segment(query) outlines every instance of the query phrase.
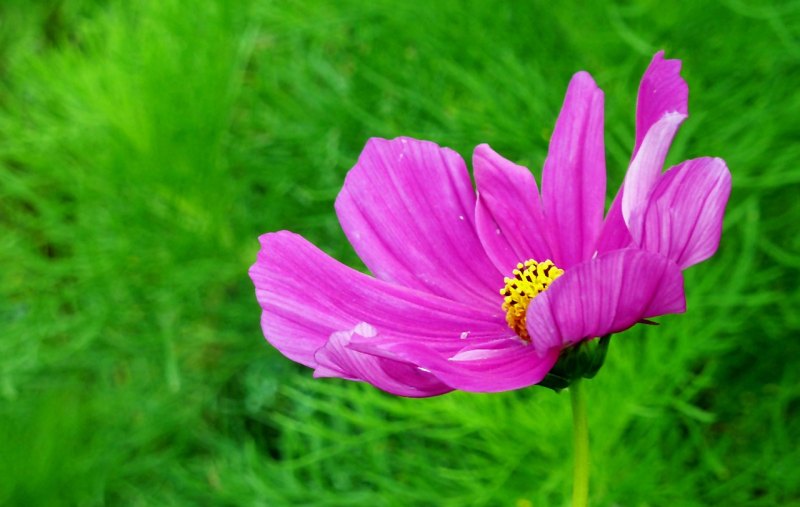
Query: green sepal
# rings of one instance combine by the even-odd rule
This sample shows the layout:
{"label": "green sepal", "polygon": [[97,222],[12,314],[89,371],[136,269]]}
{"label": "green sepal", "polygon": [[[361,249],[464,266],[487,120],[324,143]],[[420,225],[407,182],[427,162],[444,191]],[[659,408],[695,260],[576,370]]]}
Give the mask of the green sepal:
{"label": "green sepal", "polygon": [[602,366],[606,357],[611,336],[610,334],[597,339],[583,341],[562,351],[556,364],[542,381],[538,385],[558,392],[568,387],[573,382],[582,378],[593,378]]}

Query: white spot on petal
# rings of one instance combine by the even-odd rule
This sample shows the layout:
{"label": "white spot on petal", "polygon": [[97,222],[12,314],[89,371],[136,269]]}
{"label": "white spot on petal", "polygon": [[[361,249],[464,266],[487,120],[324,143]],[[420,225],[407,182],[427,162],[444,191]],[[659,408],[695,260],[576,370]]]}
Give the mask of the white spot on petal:
{"label": "white spot on petal", "polygon": [[465,331],[460,334],[460,339],[462,339],[463,340],[468,338],[470,333],[469,331]]}
{"label": "white spot on petal", "polygon": [[461,351],[456,354],[448,359],[450,361],[476,361],[489,359],[496,355],[497,355],[497,351],[493,350],[481,349],[474,349],[476,350]]}
{"label": "white spot on petal", "polygon": [[371,325],[365,322],[359,322],[354,328],[352,332],[366,338],[371,338],[377,336],[377,329]]}

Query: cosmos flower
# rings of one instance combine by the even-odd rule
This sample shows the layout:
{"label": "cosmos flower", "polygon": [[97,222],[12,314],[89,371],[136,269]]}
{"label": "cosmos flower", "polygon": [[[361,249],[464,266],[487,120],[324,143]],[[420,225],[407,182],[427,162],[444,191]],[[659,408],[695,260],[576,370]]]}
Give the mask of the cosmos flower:
{"label": "cosmos flower", "polygon": [[680,60],[666,60],[658,52],[645,73],[638,92],[635,145],[626,178],[604,219],[606,176],[603,133],[604,95],[586,71],[573,76],[551,139],[542,174],[541,195],[531,171],[500,156],[484,143],[475,149],[472,160],[477,193],[461,156],[431,142],[406,138],[369,140],[336,199],[335,209],[346,236],[373,277],[340,264],[300,236],[286,231],[263,234],[257,260],[250,272],[262,310],[261,324],[266,339],[288,358],[314,369],[314,376],[365,381],[396,395],[418,397],[438,395],[454,390],[493,392],[521,388],[541,382],[564,351],[582,342],[622,331],[648,318],[686,311],[682,270],[712,256],[718,247],[731,178],[721,158],[694,158],[662,172],[667,151],[688,110],[688,87],[680,75]]}

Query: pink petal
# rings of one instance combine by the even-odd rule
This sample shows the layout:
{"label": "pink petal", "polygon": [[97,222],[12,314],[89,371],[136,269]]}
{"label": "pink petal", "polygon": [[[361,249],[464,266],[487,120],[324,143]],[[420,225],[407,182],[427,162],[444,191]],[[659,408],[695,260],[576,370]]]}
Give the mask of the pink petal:
{"label": "pink petal", "polygon": [[325,345],[332,333],[353,329],[359,323],[367,323],[383,335],[414,341],[430,341],[434,347],[447,342],[459,343],[461,334],[467,331],[477,337],[497,337],[507,334],[508,329],[499,306],[491,312],[484,312],[471,306],[378,280],[347,267],[322,252],[299,235],[284,231],[260,236],[262,247],[256,262],[249,271],[255,285],[257,298],[262,308],[262,329],[267,340],[287,357],[310,367],[316,367],[315,352]]}
{"label": "pink petal", "polygon": [[560,268],[568,268],[591,257],[602,225],[606,183],[603,128],[603,93],[596,85],[588,73],[579,72],[572,78],[551,139],[548,155],[544,165],[542,180],[542,195],[545,215],[552,232],[551,245],[555,251],[553,260]]}
{"label": "pink petal", "polygon": [[479,194],[476,211],[476,221],[478,234],[488,254],[500,272],[509,275],[517,263],[530,259],[543,260],[554,257],[546,240],[548,232],[534,176],[527,168],[510,162],[495,152],[485,143],[475,149],[473,157],[473,167]]}
{"label": "pink petal", "polygon": [[[546,376],[558,359],[559,349],[546,350],[540,355],[533,346],[523,343],[517,338],[506,337],[494,339],[469,337],[464,339],[465,345],[459,352],[448,355],[434,350],[422,343],[386,341],[377,345],[379,349],[395,358],[400,358],[418,365],[431,373],[452,388],[472,392],[497,392],[522,388],[538,383]],[[365,339],[355,338],[351,346],[357,349],[372,352],[377,347]]]}
{"label": "pink petal", "polygon": [[631,230],[635,242],[643,248],[659,253],[671,259],[683,269],[709,258],[716,252],[721,236],[724,211],[731,189],[731,175],[724,161],[717,158],[699,158],[687,161],[671,169],[661,176],[650,197],[649,202],[642,206],[634,213]]}
{"label": "pink petal", "polygon": [[649,194],[662,171],[669,148],[680,124],[685,120],[686,116],[680,113],[667,113],[658,121],[654,124],[645,137],[627,172],[624,182],[624,189],[621,200],[621,212],[626,224],[630,225],[630,218],[632,211],[647,200]]}
{"label": "pink petal", "polygon": [[636,132],[636,139],[634,151],[634,157],[637,152],[650,128],[667,113],[678,112],[685,116],[688,116],[688,86],[680,75],[681,65],[681,60],[663,60],[664,52],[660,51],[655,54],[643,76],[639,89],[637,101]]}
{"label": "pink petal", "polygon": [[360,257],[377,278],[486,309],[496,307],[502,278],[483,249],[475,228],[474,213],[476,198],[464,161],[457,153],[430,142],[404,138],[391,140],[370,139],[356,165],[349,173],[336,202],[336,210],[345,233]]}
{"label": "pink petal", "polygon": [[366,323],[361,323],[351,330],[333,333],[327,343],[315,353],[317,364],[314,377],[336,377],[367,382],[394,395],[412,397],[423,397],[440,395],[453,390],[428,373],[414,365],[373,356],[352,350],[348,347],[354,335],[365,338],[374,338],[377,334],[377,330]]}
{"label": "pink petal", "polygon": [[571,345],[583,340],[623,331],[643,319],[670,313],[680,313],[686,310],[681,271],[676,265],[661,255],[634,249],[626,249],[609,252],[568,270],[545,291],[532,301],[527,312],[527,328],[536,349],[542,352]]}
{"label": "pink petal", "polygon": [[597,243],[597,252],[600,253],[626,248],[631,245],[632,239],[627,226],[621,212],[621,198],[624,194],[624,188],[620,187],[618,194],[610,207],[602,228],[600,236]]}
{"label": "pink petal", "polygon": [[[681,64],[680,60],[664,60],[663,51],[659,51],[653,58],[640,83],[637,101],[636,132],[635,146],[631,158],[635,158],[648,132],[667,113],[679,113],[685,116],[688,112],[688,86],[680,75]],[[610,208],[597,245],[598,253],[624,248],[631,244],[631,237],[622,215],[621,204],[624,193],[623,187],[621,187]],[[656,170],[659,174],[663,165],[663,161]],[[652,179],[648,181],[652,184]]]}

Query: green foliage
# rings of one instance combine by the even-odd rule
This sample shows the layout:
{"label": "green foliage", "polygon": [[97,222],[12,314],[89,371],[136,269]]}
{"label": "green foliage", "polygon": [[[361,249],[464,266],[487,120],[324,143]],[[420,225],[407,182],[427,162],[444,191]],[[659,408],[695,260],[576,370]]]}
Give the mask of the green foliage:
{"label": "green foliage", "polygon": [[734,176],[734,188],[719,256],[687,272],[689,312],[613,337],[604,369],[586,383],[592,443],[592,505],[800,505],[800,353],[798,303],[800,150],[797,119],[800,115],[800,4],[733,1],[671,5],[648,0],[630,3],[315,1],[46,1],[34,3],[18,0],[0,5],[0,385],[0,505],[262,505],[266,506],[567,505],[571,469],[569,401],[540,387],[496,396],[458,393],[424,401],[394,398],[362,384],[310,379],[309,371],[290,363],[262,341],[248,268],[256,256],[258,233],[285,228],[298,231],[350,265],[360,266],[337,224],[331,203],[368,136],[408,135],[435,140],[466,155],[481,141],[538,173],[570,74],[586,68],[606,92],[609,188],[619,184],[630,156],[637,81],[656,49],[681,59],[692,92],[690,118],[678,138],[671,161],[708,154],[726,158]]}

